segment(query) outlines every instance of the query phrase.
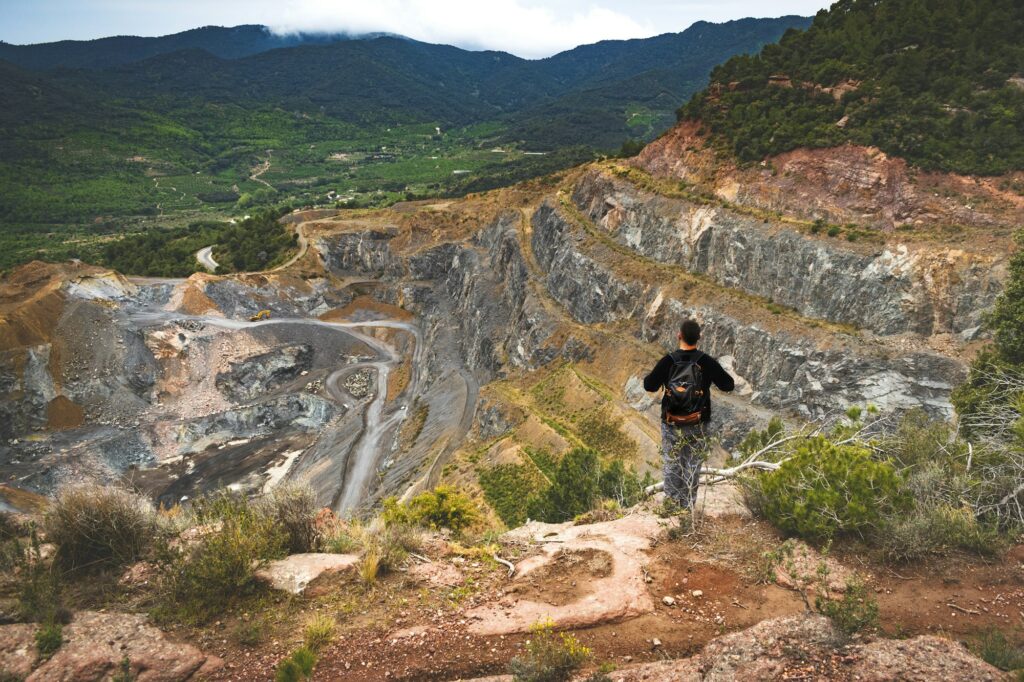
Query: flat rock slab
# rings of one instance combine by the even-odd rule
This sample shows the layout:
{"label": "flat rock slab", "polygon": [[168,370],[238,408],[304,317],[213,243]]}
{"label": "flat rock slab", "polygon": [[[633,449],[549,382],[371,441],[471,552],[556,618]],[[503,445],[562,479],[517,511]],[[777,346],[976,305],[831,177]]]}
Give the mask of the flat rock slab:
{"label": "flat rock slab", "polygon": [[[586,627],[601,623],[619,622],[654,611],[654,604],[644,579],[645,553],[664,527],[660,518],[649,514],[633,514],[617,520],[586,525],[530,523],[505,535],[507,539],[541,544],[541,553],[522,560],[517,566],[513,585],[526,583],[529,578],[551,566],[560,558],[575,554],[581,556],[606,555],[608,567],[586,584],[584,593],[568,603],[550,603],[537,598],[515,599],[513,594],[498,602],[484,605],[466,612],[471,634],[488,636],[527,632],[536,622],[550,620],[558,629]],[[552,595],[553,602],[561,595]]]}
{"label": "flat rock slab", "polygon": [[108,679],[121,672],[126,660],[130,679],[140,682],[178,682],[200,679],[221,667],[223,663],[219,658],[207,655],[191,645],[167,640],[159,629],[147,624],[145,616],[138,614],[81,612],[63,630],[64,642],[54,655],[26,678],[26,682],[97,682]]}
{"label": "flat rock slab", "polygon": [[0,673],[11,675],[16,679],[21,679],[28,676],[38,656],[35,644],[35,633],[38,627],[33,624],[14,624],[10,625],[0,626]]}
{"label": "flat rock slab", "polygon": [[344,571],[354,566],[359,560],[358,554],[304,553],[291,555],[283,559],[270,562],[256,572],[256,577],[268,583],[272,588],[300,595],[312,581],[326,573]]}

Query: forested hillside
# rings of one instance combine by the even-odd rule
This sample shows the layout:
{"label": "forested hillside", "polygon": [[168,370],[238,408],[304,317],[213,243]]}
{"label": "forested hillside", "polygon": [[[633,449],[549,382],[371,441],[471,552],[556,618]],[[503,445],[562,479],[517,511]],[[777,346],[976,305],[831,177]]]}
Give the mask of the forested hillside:
{"label": "forested hillside", "polygon": [[766,46],[757,56],[738,55],[712,71],[711,86],[695,95],[678,113],[681,118],[699,119],[741,160],[752,161],[801,146],[822,147],[848,142],[875,146],[924,168],[978,174],[998,174],[1024,167],[1024,4],[1016,0],[842,0],[818,14],[808,31],[789,31],[778,44]]}
{"label": "forested hillside", "polygon": [[470,51],[391,36],[276,36],[263,27],[205,28],[161,38],[124,37],[29,46],[0,45],[0,187],[0,268],[33,259],[96,258],[98,245],[118,233],[145,233],[157,227],[178,229],[231,214],[241,216],[258,206],[378,206],[404,199],[464,194],[550,173],[619,150],[626,141],[649,140],[671,125],[675,105],[704,84],[712,65],[738,52],[755,52],[793,26],[807,26],[808,18],[787,17],[712,24],[701,22],[684,31],[641,40],[604,42],[581,47],[541,60],[526,60],[507,53]]}
{"label": "forested hillside", "polygon": [[206,26],[170,35],[157,37],[115,36],[86,41],[72,40],[26,45],[16,45],[0,42],[0,58],[28,69],[52,69],[57,68],[96,69],[122,65],[163,54],[188,49],[201,49],[222,58],[238,58],[273,49],[308,44],[323,44],[367,36],[352,36],[334,33],[306,33],[276,34],[266,27],[258,25],[242,25],[233,27]]}

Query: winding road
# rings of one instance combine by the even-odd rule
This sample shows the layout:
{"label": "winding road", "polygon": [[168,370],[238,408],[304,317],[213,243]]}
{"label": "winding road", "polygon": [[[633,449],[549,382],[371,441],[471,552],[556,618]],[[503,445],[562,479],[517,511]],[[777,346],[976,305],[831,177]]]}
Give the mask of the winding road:
{"label": "winding road", "polygon": [[210,272],[215,272],[219,265],[212,257],[212,249],[214,245],[211,245],[203,248],[196,252],[195,256],[197,261]]}

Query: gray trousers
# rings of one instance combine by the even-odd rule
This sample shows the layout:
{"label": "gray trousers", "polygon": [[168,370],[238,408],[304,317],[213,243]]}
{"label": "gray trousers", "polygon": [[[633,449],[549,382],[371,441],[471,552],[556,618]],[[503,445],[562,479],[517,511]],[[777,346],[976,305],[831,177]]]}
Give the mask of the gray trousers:
{"label": "gray trousers", "polygon": [[662,455],[664,490],[667,497],[674,500],[684,509],[692,509],[696,503],[700,470],[705,458],[705,441],[703,423],[690,426],[671,426],[662,421]]}

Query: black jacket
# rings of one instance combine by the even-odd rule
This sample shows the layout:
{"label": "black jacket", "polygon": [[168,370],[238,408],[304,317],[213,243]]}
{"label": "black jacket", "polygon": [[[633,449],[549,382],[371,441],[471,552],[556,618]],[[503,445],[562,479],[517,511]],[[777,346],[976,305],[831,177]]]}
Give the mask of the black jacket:
{"label": "black jacket", "polygon": [[[661,390],[670,377],[673,363],[691,360],[699,354],[700,358],[695,361],[701,368],[708,397],[702,413],[701,421],[705,423],[711,420],[711,409],[710,388],[713,383],[720,391],[731,392],[735,386],[734,378],[724,370],[718,361],[709,355],[698,350],[690,351],[679,349],[664,356],[644,379],[644,389],[650,392]],[[665,401],[663,395],[662,404],[663,418],[665,407]]]}

